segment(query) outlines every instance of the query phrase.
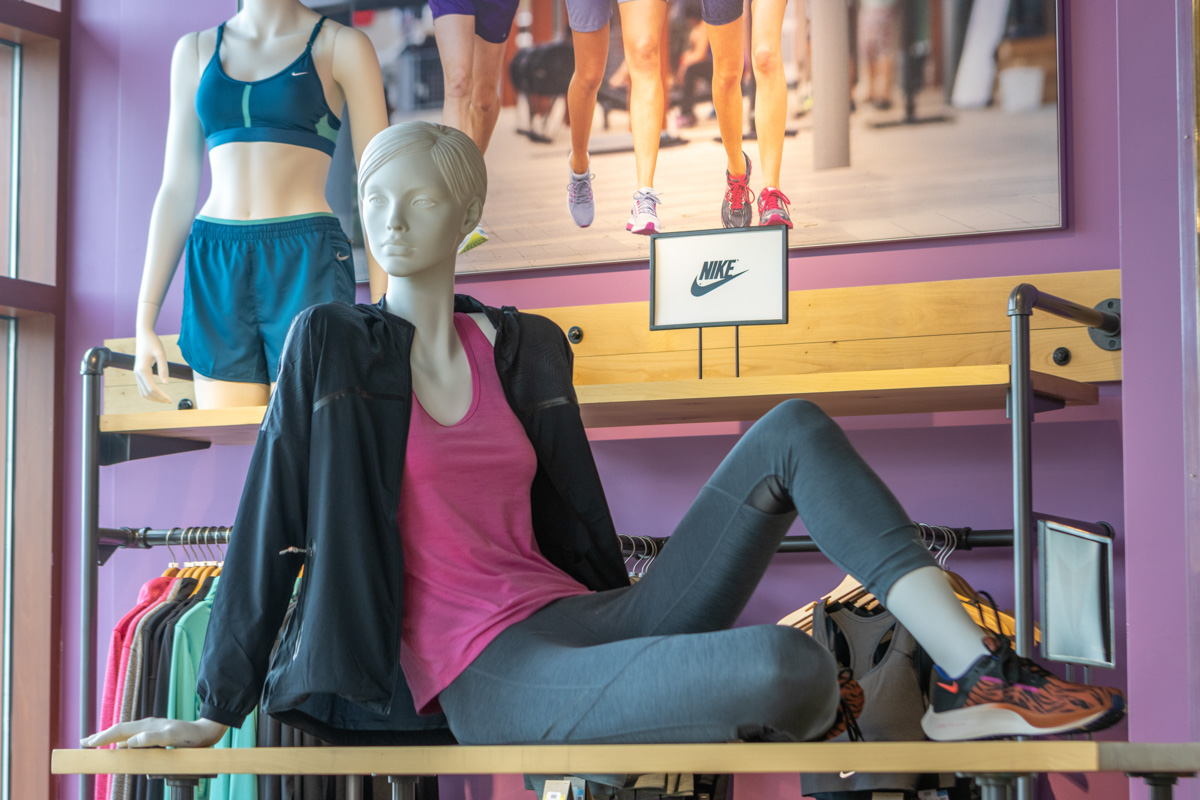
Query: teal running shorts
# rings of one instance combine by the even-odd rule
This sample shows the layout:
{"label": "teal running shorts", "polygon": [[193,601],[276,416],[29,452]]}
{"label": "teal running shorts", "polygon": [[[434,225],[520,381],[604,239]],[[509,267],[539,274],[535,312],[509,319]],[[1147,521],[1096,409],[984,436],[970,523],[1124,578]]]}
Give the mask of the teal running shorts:
{"label": "teal running shorts", "polygon": [[199,374],[214,380],[267,384],[276,380],[280,353],[293,318],[308,306],[335,300],[354,303],[355,281],[351,247],[335,215],[324,213],[244,222],[198,217],[194,222],[185,248],[186,262],[183,316],[179,343],[184,359]]}

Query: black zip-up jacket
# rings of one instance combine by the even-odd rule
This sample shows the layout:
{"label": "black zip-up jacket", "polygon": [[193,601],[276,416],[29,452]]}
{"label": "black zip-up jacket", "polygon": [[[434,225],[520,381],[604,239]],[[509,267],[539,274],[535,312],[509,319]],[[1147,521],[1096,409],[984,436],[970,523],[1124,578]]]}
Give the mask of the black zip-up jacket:
{"label": "black zip-up jacket", "polygon": [[[201,717],[237,727],[256,705],[281,721],[336,744],[452,741],[442,715],[418,716],[399,665],[403,564],[397,513],[412,401],[410,354],[413,324],[376,306],[330,303],[308,309],[297,317],[283,350],[278,380],[259,432],[206,637],[198,680]],[[615,530],[586,438],[572,381],[572,351],[560,329],[549,320],[510,308],[494,309],[463,295],[455,296],[456,312],[483,312],[496,328],[495,365],[508,401],[536,450],[538,467],[531,491],[534,530],[539,549],[551,562],[594,591],[628,585]],[[300,594],[275,655],[271,655],[301,564],[305,569]]]}

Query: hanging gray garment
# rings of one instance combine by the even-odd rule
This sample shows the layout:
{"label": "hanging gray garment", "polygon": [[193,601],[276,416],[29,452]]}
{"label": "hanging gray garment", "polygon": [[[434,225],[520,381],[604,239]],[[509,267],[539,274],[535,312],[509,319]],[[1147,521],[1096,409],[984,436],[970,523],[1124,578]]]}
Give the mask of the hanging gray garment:
{"label": "hanging gray garment", "polygon": [[[848,608],[838,607],[831,611],[819,603],[813,613],[813,639],[836,656],[841,666],[850,668],[864,691],[864,709],[856,721],[866,741],[925,741],[926,737],[920,725],[925,705],[915,658],[918,646],[912,635],[887,611],[864,617]],[[918,774],[856,773],[843,777],[838,773],[825,774],[805,774],[801,776],[802,793],[807,796],[822,793],[871,790],[894,791],[915,791],[921,778]],[[947,775],[934,785],[953,786],[954,775]],[[844,732],[830,741],[848,741],[848,734]],[[840,648],[838,638],[845,644]]]}

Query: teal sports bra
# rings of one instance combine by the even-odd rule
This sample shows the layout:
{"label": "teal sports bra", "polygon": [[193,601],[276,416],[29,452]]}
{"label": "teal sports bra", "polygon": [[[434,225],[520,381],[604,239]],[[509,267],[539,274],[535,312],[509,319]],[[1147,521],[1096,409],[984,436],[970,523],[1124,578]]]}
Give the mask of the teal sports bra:
{"label": "teal sports bra", "polygon": [[304,51],[296,60],[275,75],[256,81],[239,81],[228,76],[221,65],[220,50],[225,22],[218,27],[216,44],[213,55],[200,78],[195,97],[195,106],[209,149],[231,142],[269,141],[311,148],[332,155],[341,124],[328,105],[312,56],[312,46],[326,18],[322,16],[315,26]]}

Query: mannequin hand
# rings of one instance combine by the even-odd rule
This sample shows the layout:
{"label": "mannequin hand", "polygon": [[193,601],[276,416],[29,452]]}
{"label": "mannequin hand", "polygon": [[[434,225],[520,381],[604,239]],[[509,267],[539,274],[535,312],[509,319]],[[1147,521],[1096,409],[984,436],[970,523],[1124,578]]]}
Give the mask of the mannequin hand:
{"label": "mannequin hand", "polygon": [[203,718],[193,722],[158,718],[145,718],[115,725],[106,730],[80,740],[80,747],[93,748],[115,743],[120,747],[138,748],[147,747],[209,747],[219,742],[227,729],[225,725]]}
{"label": "mannequin hand", "polygon": [[142,397],[165,403],[171,402],[171,398],[155,383],[156,376],[151,371],[156,364],[158,369],[157,382],[164,385],[168,382],[167,375],[167,367],[168,363],[164,349],[158,336],[151,330],[139,330],[136,339],[136,346],[134,371],[139,393]]}

